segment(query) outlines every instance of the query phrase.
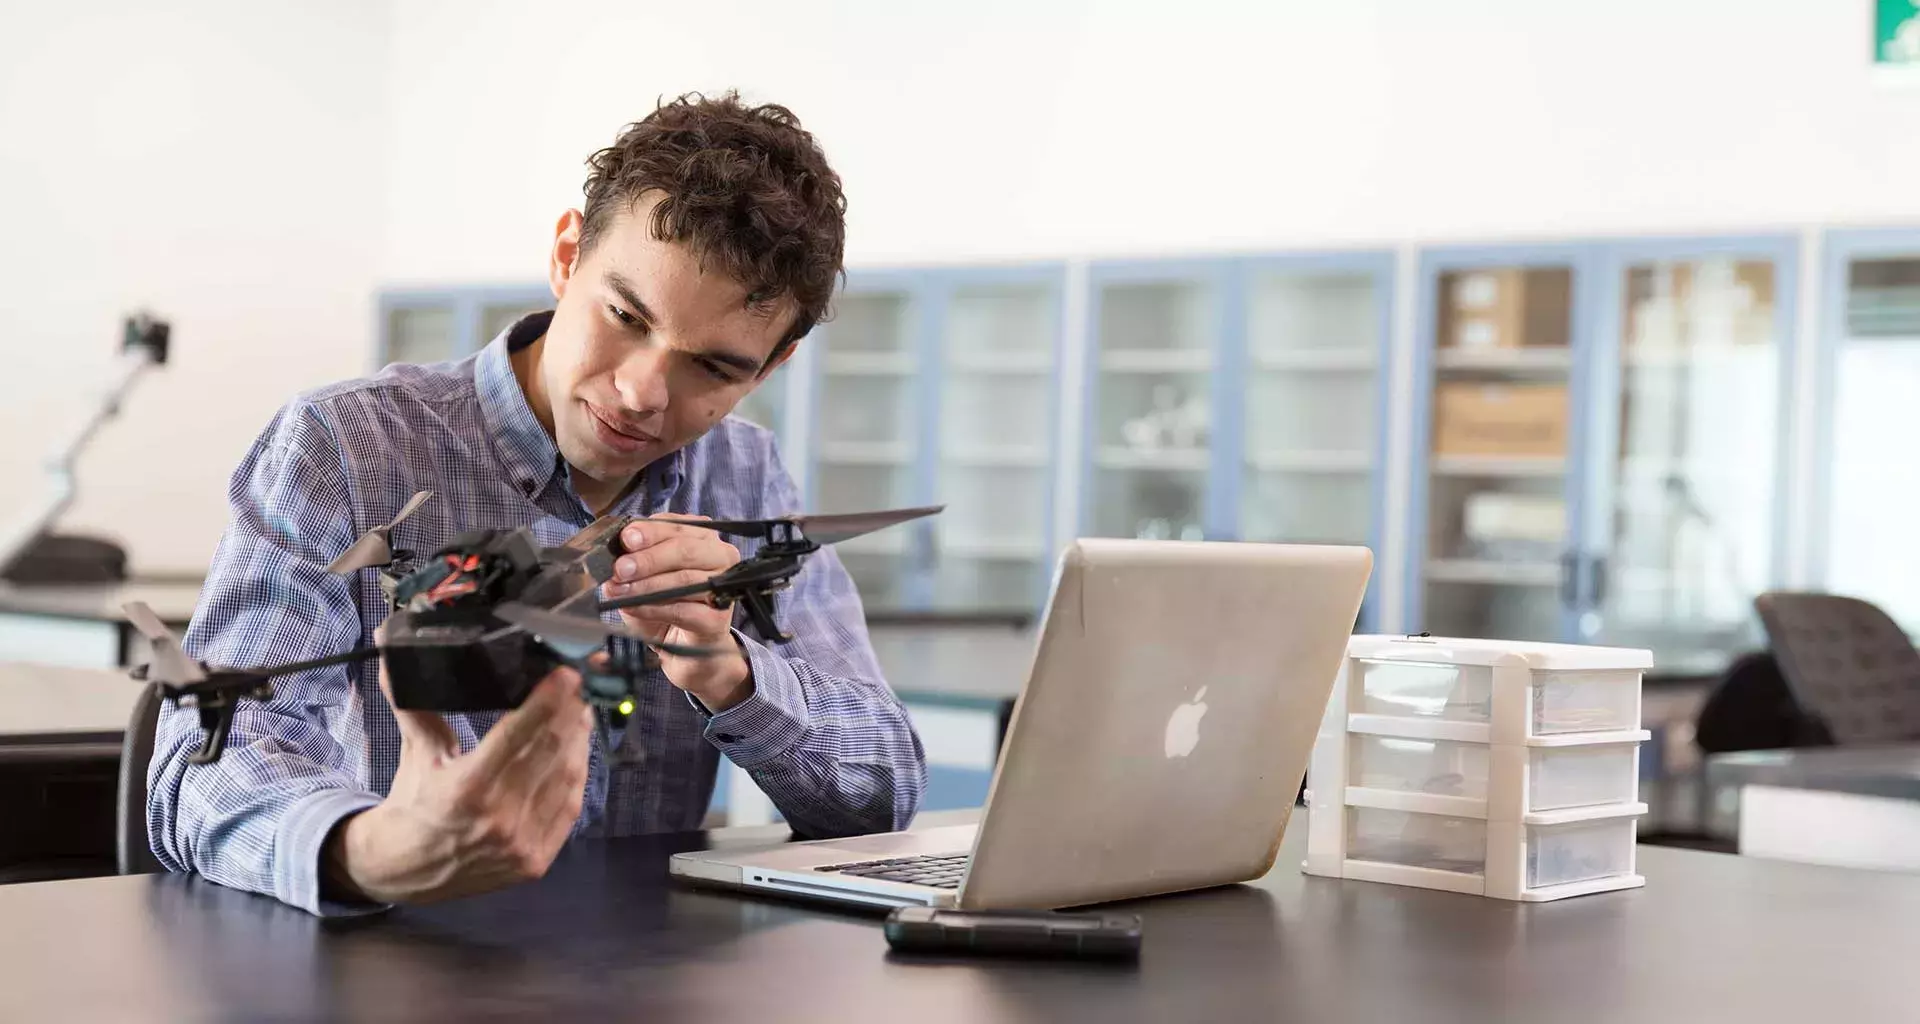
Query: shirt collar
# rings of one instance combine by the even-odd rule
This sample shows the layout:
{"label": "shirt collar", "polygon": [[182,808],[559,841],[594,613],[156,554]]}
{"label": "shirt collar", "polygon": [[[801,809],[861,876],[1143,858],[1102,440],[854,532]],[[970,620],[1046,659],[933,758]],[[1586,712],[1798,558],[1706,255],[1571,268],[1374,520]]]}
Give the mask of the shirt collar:
{"label": "shirt collar", "polygon": [[[549,485],[556,474],[567,476],[564,462],[554,442],[529,405],[511,363],[511,355],[543,336],[554,314],[550,310],[529,314],[503,330],[482,351],[476,360],[475,379],[482,414],[494,444],[513,485],[530,498],[538,497]],[[612,512],[637,515],[651,514],[677,491],[683,478],[684,448],[649,465],[642,473],[642,481]]]}
{"label": "shirt collar", "polygon": [[511,355],[542,336],[552,316],[551,310],[526,316],[502,331],[479,354],[475,369],[476,390],[487,429],[512,483],[530,498],[544,489],[562,464],[556,445],[529,405],[511,364]]}

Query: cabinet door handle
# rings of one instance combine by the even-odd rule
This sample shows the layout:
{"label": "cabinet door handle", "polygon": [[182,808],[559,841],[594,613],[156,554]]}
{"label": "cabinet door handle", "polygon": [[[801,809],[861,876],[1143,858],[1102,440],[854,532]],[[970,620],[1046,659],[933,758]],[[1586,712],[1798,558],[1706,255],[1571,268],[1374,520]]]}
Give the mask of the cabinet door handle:
{"label": "cabinet door handle", "polygon": [[1589,563],[1590,578],[1589,590],[1593,607],[1597,609],[1604,608],[1608,586],[1608,558],[1604,555],[1593,556]]}
{"label": "cabinet door handle", "polygon": [[1567,551],[1560,557],[1560,599],[1565,608],[1574,608],[1578,600],[1578,589],[1580,570],[1580,558],[1574,551]]}

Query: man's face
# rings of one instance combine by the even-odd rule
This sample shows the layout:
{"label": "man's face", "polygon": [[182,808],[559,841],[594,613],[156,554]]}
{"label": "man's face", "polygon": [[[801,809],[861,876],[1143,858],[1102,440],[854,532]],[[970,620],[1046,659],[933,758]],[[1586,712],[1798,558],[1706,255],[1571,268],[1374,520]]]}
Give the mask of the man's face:
{"label": "man's face", "polygon": [[549,268],[557,307],[537,357],[537,380],[529,381],[529,397],[576,476],[584,474],[603,488],[619,488],[647,465],[697,439],[734,408],[762,380],[767,361],[796,314],[791,301],[749,308],[747,287],[716,269],[703,270],[687,246],[654,239],[646,221],[652,202],[643,200],[632,212],[616,215],[583,256],[578,248],[580,216],[571,210],[560,222]]}

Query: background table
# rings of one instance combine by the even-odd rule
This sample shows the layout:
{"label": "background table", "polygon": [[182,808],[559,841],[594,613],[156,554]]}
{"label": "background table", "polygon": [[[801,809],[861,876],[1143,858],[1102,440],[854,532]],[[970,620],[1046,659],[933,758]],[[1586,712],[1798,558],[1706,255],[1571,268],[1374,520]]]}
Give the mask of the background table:
{"label": "background table", "polygon": [[1258,883],[1139,902],[1147,940],[1137,968],[1033,962],[913,962],[889,956],[876,918],[682,887],[665,876],[669,851],[741,840],[730,831],[575,844],[541,882],[459,903],[326,923],[271,901],[180,876],[125,877],[0,887],[0,1007],[22,1019],[120,1020],[251,1019],[781,1021],[1241,1021],[1702,1022],[1913,1021],[1912,949],[1920,948],[1920,879],[1672,849],[1642,848],[1647,888],[1536,905],[1300,875],[1305,828],[1291,830],[1275,871]]}

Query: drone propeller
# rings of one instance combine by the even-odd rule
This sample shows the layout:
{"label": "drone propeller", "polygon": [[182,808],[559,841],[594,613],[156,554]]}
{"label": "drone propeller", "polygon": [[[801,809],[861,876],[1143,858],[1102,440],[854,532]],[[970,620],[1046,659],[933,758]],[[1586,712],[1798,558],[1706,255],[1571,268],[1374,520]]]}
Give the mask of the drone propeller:
{"label": "drone propeller", "polygon": [[603,620],[541,609],[517,602],[504,602],[492,610],[495,617],[534,634],[563,654],[576,660],[587,656],[599,649],[608,637],[618,636],[636,640],[675,656],[696,657],[711,656],[720,652],[710,648],[651,641],[625,626],[607,623]]}
{"label": "drone propeller", "polygon": [[351,573],[363,569],[387,565],[393,561],[394,553],[390,545],[390,533],[434,495],[431,491],[423,490],[413,495],[406,504],[392,520],[363,534],[350,547],[327,566],[327,572],[337,574]]}
{"label": "drone propeller", "polygon": [[783,524],[797,527],[811,540],[820,545],[833,544],[915,519],[935,514],[945,509],[943,505],[847,514],[805,514],[762,520],[687,521],[688,525],[699,526],[735,536],[768,538]]}
{"label": "drone propeller", "polygon": [[148,680],[167,686],[177,686],[204,681],[206,676],[200,665],[186,655],[179,641],[147,604],[136,601],[122,605],[129,621],[149,642],[153,651],[153,661]]}

